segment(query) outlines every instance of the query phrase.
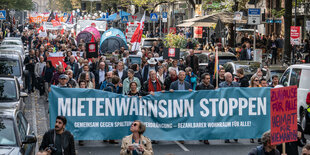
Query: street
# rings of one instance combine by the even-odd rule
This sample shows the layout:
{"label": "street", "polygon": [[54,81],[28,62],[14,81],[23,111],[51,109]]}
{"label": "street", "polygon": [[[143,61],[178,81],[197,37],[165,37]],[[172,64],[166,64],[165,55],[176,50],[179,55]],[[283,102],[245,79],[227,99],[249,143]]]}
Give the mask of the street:
{"label": "street", "polygon": [[[220,154],[241,155],[247,155],[249,151],[259,145],[255,139],[255,143],[250,143],[250,139],[241,139],[237,143],[232,140],[231,139],[231,143],[224,143],[224,140],[210,140],[210,145],[206,145],[201,142],[197,141],[186,141],[184,145],[183,145],[176,141],[161,141],[157,144],[153,144],[154,154],[159,155],[199,155],[203,154],[214,155]],[[26,99],[26,105],[25,114],[37,135],[38,139],[37,150],[40,145],[43,136],[45,132],[49,129],[48,108],[48,102],[46,102],[46,97],[39,97],[38,91],[34,91],[36,92],[31,94]],[[78,154],[83,155],[90,155],[113,154],[119,154],[121,146],[121,140],[118,140],[119,144],[109,144],[108,142],[98,141],[85,141],[83,146],[79,146],[76,140],[76,149]],[[310,136],[306,134],[307,141],[309,141]],[[298,149],[301,151],[301,148]]]}

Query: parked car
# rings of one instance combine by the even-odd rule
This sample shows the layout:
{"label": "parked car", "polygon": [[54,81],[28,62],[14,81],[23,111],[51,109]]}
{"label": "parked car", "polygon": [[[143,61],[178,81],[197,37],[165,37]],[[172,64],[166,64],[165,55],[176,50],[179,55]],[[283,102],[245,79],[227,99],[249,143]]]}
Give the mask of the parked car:
{"label": "parked car", "polygon": [[298,120],[302,125],[303,129],[305,129],[308,122],[303,122],[308,120],[305,117],[307,106],[306,101],[307,95],[309,91],[310,93],[310,84],[309,80],[310,74],[310,64],[296,64],[298,65],[293,65],[289,66],[283,74],[279,81],[279,84],[285,86],[291,86],[296,85],[297,87],[297,111],[298,117],[297,115]]}
{"label": "parked car", "polygon": [[[270,82],[273,80],[271,79],[273,75],[276,75],[280,78],[286,69],[285,67],[281,66],[277,67],[279,66],[271,66],[269,67],[270,75],[270,79],[267,79],[269,83]],[[263,72],[265,71],[263,70],[262,70]]]}
{"label": "parked car", "polygon": [[23,47],[19,46],[4,45],[1,45],[0,48],[0,50],[4,49],[2,50],[14,51],[19,53],[23,59],[24,61],[26,53],[26,52]]}
{"label": "parked car", "polygon": [[23,78],[23,60],[20,54],[14,51],[10,50],[0,50],[0,74],[5,75],[11,75],[17,77],[19,83],[22,90],[24,88],[23,83],[24,85]]}
{"label": "parked car", "polygon": [[156,41],[158,42],[158,45],[162,45],[162,40],[159,38],[142,38],[141,43],[142,46],[140,47],[145,48],[151,48],[153,46],[153,42]]}
{"label": "parked car", "polygon": [[255,73],[257,69],[258,68],[260,67],[260,63],[259,62],[251,61],[231,61],[233,62],[228,62],[222,66],[224,67],[226,72],[230,72],[231,73],[236,77],[237,73],[237,71],[239,68],[243,68],[244,70],[244,75],[250,80],[251,78]]}
{"label": "parked car", "polygon": [[37,139],[30,125],[25,117],[22,112],[14,109],[0,109],[0,121],[1,125],[0,136],[0,154],[11,155],[33,155],[35,154],[35,150],[36,144]]}
{"label": "parked car", "polygon": [[12,45],[17,46],[15,45],[23,46],[23,42],[21,40],[11,39],[4,39],[1,44],[2,45]]}
{"label": "parked car", "polygon": [[18,80],[13,76],[9,76],[3,75],[1,76],[0,77],[0,108],[14,108],[23,111],[25,106],[23,99],[23,98],[28,96],[27,93],[21,91],[19,85]]}

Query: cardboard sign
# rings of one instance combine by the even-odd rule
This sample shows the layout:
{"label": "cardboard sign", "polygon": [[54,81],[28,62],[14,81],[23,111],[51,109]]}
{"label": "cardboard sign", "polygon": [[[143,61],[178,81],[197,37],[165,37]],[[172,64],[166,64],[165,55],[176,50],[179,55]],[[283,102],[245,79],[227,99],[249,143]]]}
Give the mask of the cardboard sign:
{"label": "cardboard sign", "polygon": [[194,27],[194,38],[202,38],[203,28],[204,27]]}
{"label": "cardboard sign", "polygon": [[169,33],[176,34],[176,27],[170,27],[169,29]]}
{"label": "cardboard sign", "polygon": [[164,48],[164,52],[163,57],[165,59],[173,58],[171,59],[179,59],[180,57],[180,49],[178,48]]}
{"label": "cardboard sign", "polygon": [[271,144],[274,145],[289,142],[296,141],[297,139],[297,129],[298,131],[297,122],[297,86],[289,86],[291,87],[286,87],[271,89],[270,97],[271,125]]}
{"label": "cardboard sign", "polygon": [[135,22],[129,22],[127,23],[126,34],[126,38],[127,42],[130,42],[133,35],[136,29],[139,25],[139,22],[137,21],[133,21]]}
{"label": "cardboard sign", "polygon": [[89,58],[94,58],[92,57],[97,58],[98,56],[98,44],[96,43],[86,43],[86,57]]}
{"label": "cardboard sign", "polygon": [[301,27],[299,26],[291,26],[290,33],[291,38],[290,38],[292,46],[293,45],[300,45],[301,43]]}

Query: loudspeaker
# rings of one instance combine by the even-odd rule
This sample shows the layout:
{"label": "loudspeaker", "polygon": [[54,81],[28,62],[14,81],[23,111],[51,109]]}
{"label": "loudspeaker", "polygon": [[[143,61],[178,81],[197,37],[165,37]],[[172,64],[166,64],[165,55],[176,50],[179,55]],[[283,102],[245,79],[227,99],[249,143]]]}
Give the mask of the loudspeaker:
{"label": "loudspeaker", "polygon": [[101,11],[101,3],[96,3],[96,9],[97,11]]}
{"label": "loudspeaker", "polygon": [[86,3],[84,2],[81,3],[81,8],[82,10],[86,10]]}

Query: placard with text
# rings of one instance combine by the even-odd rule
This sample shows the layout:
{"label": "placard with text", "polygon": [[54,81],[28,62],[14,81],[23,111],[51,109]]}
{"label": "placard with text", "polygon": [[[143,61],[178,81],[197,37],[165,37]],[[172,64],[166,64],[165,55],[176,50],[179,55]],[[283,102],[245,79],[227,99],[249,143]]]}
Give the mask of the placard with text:
{"label": "placard with text", "polygon": [[297,124],[297,87],[295,86],[289,86],[291,87],[287,87],[277,88],[271,89],[270,97],[270,101],[271,131],[271,144],[274,145],[289,142],[296,141],[297,139],[297,129],[298,131]]}

